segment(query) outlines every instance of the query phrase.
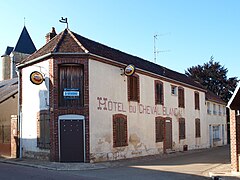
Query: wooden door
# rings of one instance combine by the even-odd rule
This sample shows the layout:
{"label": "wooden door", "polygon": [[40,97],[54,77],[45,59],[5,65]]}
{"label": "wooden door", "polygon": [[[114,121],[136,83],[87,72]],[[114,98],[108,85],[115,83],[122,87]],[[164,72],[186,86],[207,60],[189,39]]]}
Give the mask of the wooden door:
{"label": "wooden door", "polygon": [[164,148],[165,150],[170,149],[172,149],[172,119],[170,118],[166,118],[165,121],[165,136],[164,140],[165,138]]}

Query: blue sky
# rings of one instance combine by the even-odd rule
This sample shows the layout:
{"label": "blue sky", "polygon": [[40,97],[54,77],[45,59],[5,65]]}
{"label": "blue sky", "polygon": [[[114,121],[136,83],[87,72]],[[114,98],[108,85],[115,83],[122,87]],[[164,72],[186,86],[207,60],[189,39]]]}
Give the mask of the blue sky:
{"label": "blue sky", "polygon": [[240,41],[240,1],[236,0],[87,0],[67,0],[69,1],[45,0],[38,1],[30,0],[10,0],[1,2],[0,19],[0,55],[4,54],[7,46],[15,46],[24,25],[24,16],[26,26],[37,49],[41,48],[45,43],[45,36],[54,26],[58,34],[66,28],[65,24],[58,23],[61,17],[68,17],[69,25],[70,30],[88,38],[128,53],[154,62],[154,35],[159,34],[158,38],[156,42],[156,46],[159,51],[166,51],[158,53],[156,63],[176,71],[183,73],[189,67],[208,62],[211,56],[214,56],[214,60],[219,62],[229,70],[228,77],[236,76],[240,79],[240,57],[239,53]]}

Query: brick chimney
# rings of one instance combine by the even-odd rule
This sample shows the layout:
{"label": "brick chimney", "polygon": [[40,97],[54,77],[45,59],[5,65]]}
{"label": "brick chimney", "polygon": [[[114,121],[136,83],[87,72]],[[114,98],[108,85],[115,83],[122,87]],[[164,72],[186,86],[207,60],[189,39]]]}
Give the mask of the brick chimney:
{"label": "brick chimney", "polygon": [[52,27],[52,31],[46,34],[45,39],[46,37],[46,43],[47,43],[53,38],[57,35],[57,34],[54,27]]}

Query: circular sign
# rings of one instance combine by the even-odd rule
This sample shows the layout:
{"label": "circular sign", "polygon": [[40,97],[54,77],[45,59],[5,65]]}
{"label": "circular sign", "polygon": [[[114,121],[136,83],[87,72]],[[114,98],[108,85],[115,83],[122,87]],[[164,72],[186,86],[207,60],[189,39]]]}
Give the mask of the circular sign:
{"label": "circular sign", "polygon": [[36,71],[35,71],[31,73],[30,76],[30,80],[33,84],[40,85],[44,80],[43,76],[40,72]]}
{"label": "circular sign", "polygon": [[132,76],[134,74],[135,70],[135,66],[131,64],[129,64],[126,68],[125,66],[124,73],[126,76]]}

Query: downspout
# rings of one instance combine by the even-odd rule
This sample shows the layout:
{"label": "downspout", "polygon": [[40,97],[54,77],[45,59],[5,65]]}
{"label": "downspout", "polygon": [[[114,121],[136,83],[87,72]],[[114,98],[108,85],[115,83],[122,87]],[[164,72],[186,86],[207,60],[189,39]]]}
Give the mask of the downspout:
{"label": "downspout", "polygon": [[21,96],[20,87],[20,77],[21,73],[17,67],[16,70],[18,77],[18,118],[17,125],[18,131],[17,129],[19,140],[19,159],[22,159],[22,111],[20,101]]}

